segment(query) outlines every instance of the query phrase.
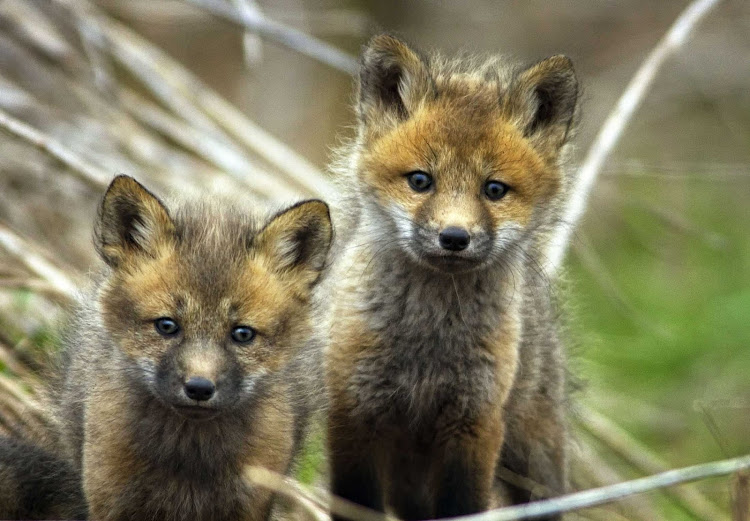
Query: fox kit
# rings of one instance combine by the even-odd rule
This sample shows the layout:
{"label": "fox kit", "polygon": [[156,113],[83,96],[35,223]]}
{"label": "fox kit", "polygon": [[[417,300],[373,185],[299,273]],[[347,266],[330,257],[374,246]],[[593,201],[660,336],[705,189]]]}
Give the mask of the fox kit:
{"label": "fox kit", "polygon": [[540,267],[540,256],[570,184],[561,165],[577,108],[577,81],[569,58],[557,55],[525,69],[509,67],[497,59],[452,61],[421,55],[393,36],[378,36],[369,43],[362,55],[358,97],[359,133],[337,166],[344,185],[339,250],[330,279],[336,299],[331,304],[330,339],[324,355],[330,402],[328,431],[333,493],[373,509],[389,509],[405,520],[463,515],[487,509],[501,492],[515,503],[528,501],[532,494],[524,484],[535,483],[534,495],[556,495],[566,489],[565,369],[548,284]]}
{"label": "fox kit", "polygon": [[262,521],[268,517],[273,496],[266,490],[250,486],[242,477],[247,466],[256,465],[281,473],[288,473],[316,395],[320,351],[311,339],[311,293],[322,271],[333,233],[326,203],[318,201],[302,202],[264,221],[235,209],[196,203],[168,208],[132,178],[122,176],[112,182],[101,204],[95,235],[97,250],[108,266],[90,295],[84,299],[71,335],[66,342],[59,378],[51,397],[60,424],[62,452],[80,473],[91,518],[99,520],[153,519],[242,520]]}

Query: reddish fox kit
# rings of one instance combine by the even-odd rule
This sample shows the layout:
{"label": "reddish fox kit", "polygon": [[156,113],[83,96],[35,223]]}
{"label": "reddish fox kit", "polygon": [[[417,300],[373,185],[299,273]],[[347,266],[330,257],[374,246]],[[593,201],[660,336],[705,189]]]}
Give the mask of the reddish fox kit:
{"label": "reddish fox kit", "polygon": [[330,403],[328,431],[333,493],[370,508],[391,510],[406,521],[467,514],[487,509],[500,492],[515,504],[531,499],[527,484],[534,483],[534,496],[562,493],[566,487],[565,368],[549,286],[540,266],[540,257],[570,184],[562,165],[577,107],[577,81],[569,58],[554,56],[527,68],[514,68],[497,59],[453,61],[421,55],[393,36],[378,36],[366,46],[361,62],[358,99],[359,133],[336,167],[345,181],[338,255],[329,280],[336,298],[331,304],[326,366]]}
{"label": "reddish fox kit", "polygon": [[132,178],[122,176],[114,179],[101,204],[95,235],[97,249],[107,266],[89,297],[85,297],[64,349],[59,378],[51,398],[60,426],[61,453],[81,472],[83,489],[91,517],[98,520],[154,519],[241,520],[262,521],[268,517],[273,497],[268,491],[248,485],[242,475],[247,466],[258,465],[280,473],[288,473],[320,386],[320,351],[311,336],[312,292],[323,270],[333,231],[325,202],[304,201],[265,220],[228,206],[213,206],[207,203],[178,205],[168,208]]}

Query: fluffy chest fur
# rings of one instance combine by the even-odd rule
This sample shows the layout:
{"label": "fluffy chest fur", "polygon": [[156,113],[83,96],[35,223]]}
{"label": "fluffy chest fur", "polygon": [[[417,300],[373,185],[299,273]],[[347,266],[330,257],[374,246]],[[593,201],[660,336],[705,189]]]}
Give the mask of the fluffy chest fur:
{"label": "fluffy chest fur", "polygon": [[334,371],[345,365],[344,374],[333,377],[335,381],[345,380],[338,390],[346,395],[355,415],[374,425],[407,422],[414,430],[433,429],[437,422],[471,421],[488,406],[501,406],[516,372],[518,334],[517,299],[513,287],[502,283],[502,271],[492,270],[451,276],[428,270],[386,254],[373,258],[361,251],[349,256],[344,276],[338,278],[340,299],[333,312],[332,341],[328,356],[336,360]]}

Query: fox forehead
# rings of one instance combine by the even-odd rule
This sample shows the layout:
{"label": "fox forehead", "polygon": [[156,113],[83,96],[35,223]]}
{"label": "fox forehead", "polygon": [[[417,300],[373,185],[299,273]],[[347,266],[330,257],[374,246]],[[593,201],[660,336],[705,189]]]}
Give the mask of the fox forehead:
{"label": "fox forehead", "polygon": [[179,317],[196,328],[210,329],[230,323],[250,325],[261,331],[273,330],[292,302],[288,289],[259,257],[247,253],[243,256],[222,264],[221,268],[208,261],[201,267],[194,260],[187,263],[178,250],[173,250],[157,258],[142,262],[136,269],[122,275],[120,287],[126,294],[135,314],[146,320],[166,316]]}
{"label": "fox forehead", "polygon": [[547,163],[542,152],[535,149],[511,120],[505,118],[499,106],[481,102],[478,107],[470,100],[459,102],[452,98],[440,99],[422,105],[408,120],[373,140],[363,153],[362,162],[363,170],[374,183],[399,177],[416,170],[425,170],[435,177],[437,188],[462,192],[468,189],[480,193],[479,183],[490,179],[502,181],[511,186],[523,199],[532,202],[549,197],[557,190],[561,182],[561,174],[556,165]]}

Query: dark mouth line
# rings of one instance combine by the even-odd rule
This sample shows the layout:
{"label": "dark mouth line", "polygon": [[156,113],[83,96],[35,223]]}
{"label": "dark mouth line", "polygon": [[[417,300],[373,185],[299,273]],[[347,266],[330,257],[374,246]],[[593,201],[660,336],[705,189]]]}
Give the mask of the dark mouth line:
{"label": "dark mouth line", "polygon": [[176,405],[172,407],[179,413],[185,416],[196,418],[200,418],[218,415],[221,411],[217,409],[213,408],[204,407],[193,405]]}

